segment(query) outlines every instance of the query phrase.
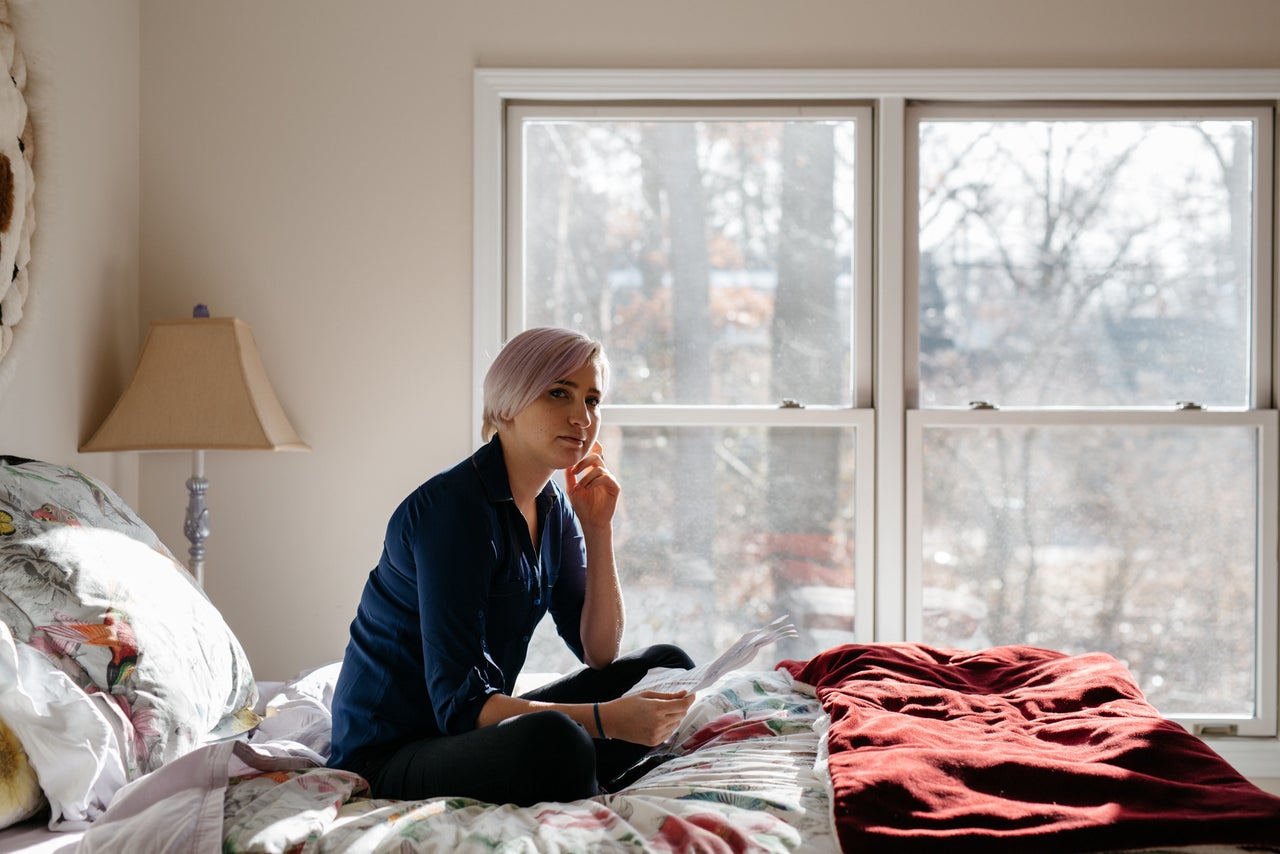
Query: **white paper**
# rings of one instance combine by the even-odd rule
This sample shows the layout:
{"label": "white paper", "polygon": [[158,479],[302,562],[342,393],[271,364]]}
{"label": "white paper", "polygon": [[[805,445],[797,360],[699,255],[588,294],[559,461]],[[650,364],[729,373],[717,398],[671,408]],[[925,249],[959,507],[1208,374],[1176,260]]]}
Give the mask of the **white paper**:
{"label": "white paper", "polygon": [[675,693],[683,690],[692,693],[710,686],[727,673],[748,663],[754,658],[759,649],[780,639],[798,636],[793,623],[786,622],[789,615],[783,615],[765,626],[747,632],[722,654],[713,661],[690,669],[652,668],[626,695],[647,691]]}

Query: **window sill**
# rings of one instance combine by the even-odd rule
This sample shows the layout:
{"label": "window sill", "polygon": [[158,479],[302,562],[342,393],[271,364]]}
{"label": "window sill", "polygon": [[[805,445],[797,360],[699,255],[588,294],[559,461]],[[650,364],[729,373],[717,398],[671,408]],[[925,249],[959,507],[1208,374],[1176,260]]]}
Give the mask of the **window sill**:
{"label": "window sill", "polygon": [[1237,738],[1215,738],[1205,739],[1206,743],[1244,776],[1254,781],[1270,778],[1274,789],[1280,789],[1280,739],[1239,737]]}

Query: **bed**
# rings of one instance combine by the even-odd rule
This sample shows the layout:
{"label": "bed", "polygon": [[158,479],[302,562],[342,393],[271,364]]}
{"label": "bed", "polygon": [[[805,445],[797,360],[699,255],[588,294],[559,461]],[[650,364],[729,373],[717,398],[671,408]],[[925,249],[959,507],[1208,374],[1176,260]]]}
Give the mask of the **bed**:
{"label": "bed", "polygon": [[803,661],[782,660],[774,670],[733,671],[702,692],[673,738],[674,757],[620,791],[581,801],[520,808],[452,797],[413,803],[372,799],[359,776],[323,766],[329,745],[329,701],[342,662],[327,662],[283,683],[256,682],[236,637],[163,544],[109,488],[68,467],[0,456],[0,825],[0,851],[716,851],[1280,851],[1280,801],[1250,784],[1201,741],[1155,713],[1120,662],[1103,654],[1072,656],[1028,646],[948,651],[915,644],[842,644]]}

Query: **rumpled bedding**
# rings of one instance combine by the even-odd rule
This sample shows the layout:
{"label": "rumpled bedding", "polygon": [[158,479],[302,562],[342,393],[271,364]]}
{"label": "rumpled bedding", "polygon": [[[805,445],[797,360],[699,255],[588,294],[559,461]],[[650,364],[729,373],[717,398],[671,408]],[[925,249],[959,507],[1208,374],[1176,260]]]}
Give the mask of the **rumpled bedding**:
{"label": "rumpled bedding", "polygon": [[251,729],[257,722],[255,684],[244,650],[216,608],[142,520],[108,487],[69,467],[0,454],[0,719],[17,742],[36,778],[11,775],[7,761],[0,764],[0,828],[34,814],[47,803],[50,829],[81,830],[102,814],[119,788],[198,747]]}
{"label": "rumpled bedding", "polygon": [[975,652],[936,649],[913,643],[838,646],[804,662],[790,660],[780,665],[800,682],[814,686],[830,721],[828,765],[833,792],[833,813],[841,846],[847,851],[1023,851],[1046,852],[1091,851],[1201,844],[1280,844],[1280,801],[1250,784],[1205,744],[1177,724],[1160,718],[1121,663],[1107,654],[1069,655],[1026,646],[999,647]]}
{"label": "rumpled bedding", "polygon": [[337,672],[336,663],[292,681],[266,703],[264,721],[251,738],[224,742],[196,750],[123,789],[107,811],[85,834],[78,850],[87,854],[118,851],[249,852],[529,851],[834,852],[825,783],[814,774],[820,748],[822,711],[814,695],[799,692],[786,672],[732,673],[700,696],[674,737],[676,756],[621,792],[570,803],[548,803],[525,808],[487,804],[461,797],[414,802],[371,799],[360,776],[322,767],[328,748],[328,702]]}

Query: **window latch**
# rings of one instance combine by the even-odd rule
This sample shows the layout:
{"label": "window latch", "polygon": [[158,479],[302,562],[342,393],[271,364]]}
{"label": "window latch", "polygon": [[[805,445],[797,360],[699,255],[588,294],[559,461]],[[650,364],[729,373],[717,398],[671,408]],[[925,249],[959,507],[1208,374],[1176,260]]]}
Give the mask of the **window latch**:
{"label": "window latch", "polygon": [[806,408],[804,404],[797,400],[792,398],[783,398],[780,405],[780,408],[785,409],[801,409]]}
{"label": "window latch", "polygon": [[996,405],[984,400],[976,400],[968,402],[968,408],[971,410],[995,410],[998,408]]}
{"label": "window latch", "polygon": [[1205,408],[1194,401],[1177,401],[1176,405],[1176,409],[1182,411],[1201,411]]}

